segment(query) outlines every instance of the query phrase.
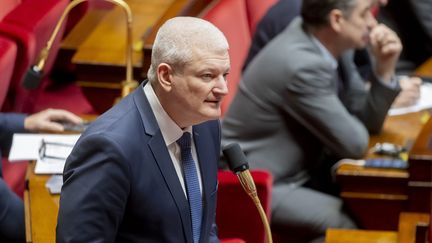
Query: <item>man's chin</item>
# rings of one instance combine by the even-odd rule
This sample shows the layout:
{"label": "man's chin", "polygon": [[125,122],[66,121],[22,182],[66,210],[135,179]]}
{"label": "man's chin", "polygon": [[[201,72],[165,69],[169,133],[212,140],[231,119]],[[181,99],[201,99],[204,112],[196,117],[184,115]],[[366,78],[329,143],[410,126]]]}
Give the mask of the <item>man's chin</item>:
{"label": "man's chin", "polygon": [[222,113],[220,107],[216,108],[214,108],[210,110],[207,110],[207,113],[206,111],[205,116],[209,119],[207,120],[212,120],[219,119]]}

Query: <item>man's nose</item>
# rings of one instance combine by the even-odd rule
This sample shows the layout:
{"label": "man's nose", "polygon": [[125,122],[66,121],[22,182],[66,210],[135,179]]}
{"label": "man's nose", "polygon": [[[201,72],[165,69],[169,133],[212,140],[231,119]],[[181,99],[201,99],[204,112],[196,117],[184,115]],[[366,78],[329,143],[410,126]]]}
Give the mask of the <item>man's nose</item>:
{"label": "man's nose", "polygon": [[217,83],[215,87],[215,91],[219,93],[220,94],[224,95],[228,94],[228,84],[226,78],[227,77],[221,76],[222,77],[218,78]]}

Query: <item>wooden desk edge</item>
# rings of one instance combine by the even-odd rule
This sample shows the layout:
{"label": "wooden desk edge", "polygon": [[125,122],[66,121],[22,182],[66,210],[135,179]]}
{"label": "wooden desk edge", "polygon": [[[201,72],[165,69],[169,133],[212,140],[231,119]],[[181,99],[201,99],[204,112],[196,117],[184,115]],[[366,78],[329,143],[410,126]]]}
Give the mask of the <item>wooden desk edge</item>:
{"label": "wooden desk edge", "polygon": [[396,243],[398,236],[397,232],[391,231],[374,231],[370,230],[348,229],[333,229],[331,228],[326,230],[325,243],[338,243],[347,242],[348,239],[350,243],[367,243],[378,242],[377,240],[378,238],[380,243]]}
{"label": "wooden desk edge", "polygon": [[415,243],[416,233],[416,227],[421,224],[424,224],[429,225],[430,215],[426,213],[418,213],[406,212],[402,212],[400,215],[398,229],[399,234],[398,239],[398,243]]}
{"label": "wooden desk edge", "polygon": [[27,188],[24,192],[24,201],[25,219],[25,231],[26,241],[27,243],[31,243],[32,241],[31,224],[30,207],[30,203],[29,192]]}

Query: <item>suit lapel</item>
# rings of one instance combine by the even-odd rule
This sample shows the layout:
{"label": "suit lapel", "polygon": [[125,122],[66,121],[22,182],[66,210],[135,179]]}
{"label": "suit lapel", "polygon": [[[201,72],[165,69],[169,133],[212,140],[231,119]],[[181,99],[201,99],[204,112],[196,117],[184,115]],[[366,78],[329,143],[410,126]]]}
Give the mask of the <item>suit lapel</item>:
{"label": "suit lapel", "polygon": [[192,225],[190,217],[189,209],[189,205],[179,181],[178,177],[176,173],[164,141],[162,136],[159,131],[149,142],[148,144],[153,154],[155,160],[168,187],[177,206],[183,225],[184,230],[184,234],[188,242],[193,242],[192,235]]}
{"label": "suit lapel", "polygon": [[193,242],[192,235],[192,229],[188,202],[185,196],[171,159],[155,117],[148,101],[141,86],[134,95],[134,101],[143,121],[145,133],[151,137],[148,142],[148,145],[153,155],[155,161],[169,189],[177,207],[183,226],[185,238],[186,238],[187,242]]}

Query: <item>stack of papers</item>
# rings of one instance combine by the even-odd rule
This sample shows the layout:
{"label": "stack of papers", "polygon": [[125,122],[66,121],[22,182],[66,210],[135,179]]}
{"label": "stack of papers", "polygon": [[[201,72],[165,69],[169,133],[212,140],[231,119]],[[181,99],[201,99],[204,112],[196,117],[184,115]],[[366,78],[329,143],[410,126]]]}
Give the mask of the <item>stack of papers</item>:
{"label": "stack of papers", "polygon": [[432,108],[432,84],[430,83],[423,83],[420,90],[420,98],[416,104],[412,106],[400,108],[393,108],[389,110],[388,115],[392,116],[396,115],[400,115],[409,113],[416,112],[426,109]]}
{"label": "stack of papers", "polygon": [[[66,159],[70,153],[73,147],[80,135],[40,134],[14,134],[13,138],[12,147],[9,156],[9,161],[36,160],[35,173],[38,174],[62,174]],[[44,143],[46,145],[44,153],[40,153],[41,148]]]}

